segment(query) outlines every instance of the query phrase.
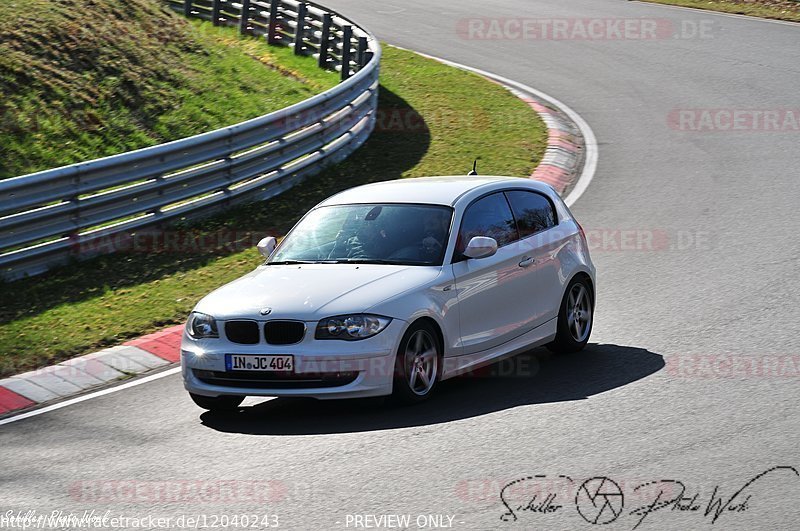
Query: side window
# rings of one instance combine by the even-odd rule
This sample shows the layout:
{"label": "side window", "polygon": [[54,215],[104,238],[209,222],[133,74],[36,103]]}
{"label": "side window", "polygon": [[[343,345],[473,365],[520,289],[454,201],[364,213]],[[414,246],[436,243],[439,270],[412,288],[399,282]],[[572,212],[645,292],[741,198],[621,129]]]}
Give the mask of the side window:
{"label": "side window", "polygon": [[506,193],[514,215],[516,219],[521,238],[525,238],[533,234],[555,226],[556,222],[556,216],[551,203],[547,198],[538,193],[518,190],[505,192]]}
{"label": "side window", "polygon": [[463,216],[456,249],[458,253],[463,252],[470,240],[476,236],[485,236],[494,238],[498,243],[498,247],[508,244],[518,239],[518,235],[515,222],[507,201],[502,192],[498,192],[485,197],[470,205]]}

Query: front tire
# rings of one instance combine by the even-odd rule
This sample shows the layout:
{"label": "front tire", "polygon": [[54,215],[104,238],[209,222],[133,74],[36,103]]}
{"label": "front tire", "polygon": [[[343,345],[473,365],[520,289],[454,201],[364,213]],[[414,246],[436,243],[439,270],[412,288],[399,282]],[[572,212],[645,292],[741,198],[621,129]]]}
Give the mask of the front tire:
{"label": "front tire", "polygon": [[236,409],[241,404],[244,399],[244,396],[235,396],[223,395],[215,397],[206,396],[189,393],[191,398],[195,403],[195,404],[204,409],[215,412],[218,411],[231,411]]}
{"label": "front tire", "polygon": [[567,288],[559,309],[557,327],[557,333],[554,341],[548,344],[547,348],[555,353],[571,353],[581,351],[588,342],[591,333],[593,322],[594,299],[590,284],[585,277],[580,276],[572,279]]}
{"label": "front tire", "polygon": [[433,326],[425,322],[413,324],[402,338],[396,358],[392,398],[398,402],[408,404],[417,403],[425,400],[431,396],[440,377],[442,353],[437,333]]}

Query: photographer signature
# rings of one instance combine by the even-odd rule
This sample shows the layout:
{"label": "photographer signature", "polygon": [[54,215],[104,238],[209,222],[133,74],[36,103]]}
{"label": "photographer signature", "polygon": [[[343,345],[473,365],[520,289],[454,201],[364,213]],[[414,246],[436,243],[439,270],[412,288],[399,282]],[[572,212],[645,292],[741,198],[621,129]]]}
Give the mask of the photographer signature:
{"label": "photographer signature", "polygon": [[[739,514],[749,510],[756,504],[751,487],[767,476],[781,474],[793,478],[800,478],[800,472],[793,466],[776,466],[759,473],[746,481],[740,488],[727,497],[719,486],[715,486],[709,498],[702,497],[699,491],[689,490],[683,482],[671,479],[662,479],[639,483],[628,494],[646,501],[625,512],[625,492],[615,481],[606,477],[594,477],[582,482],[574,493],[574,499],[566,499],[565,492],[572,494],[573,479],[564,475],[553,476],[539,475],[523,477],[510,482],[500,490],[500,499],[506,510],[501,516],[501,520],[509,522],[518,520],[522,513],[552,514],[566,512],[565,505],[574,505],[577,512],[587,523],[597,525],[608,524],[627,514],[635,519],[632,529],[637,529],[656,512],[676,512],[701,515],[713,524],[725,515]],[[528,488],[530,494],[522,497],[524,503],[512,503],[511,498],[514,492],[523,492]],[[554,489],[554,485],[561,485],[561,489]],[[559,493],[564,501],[559,501]],[[548,488],[541,488],[542,483]]]}

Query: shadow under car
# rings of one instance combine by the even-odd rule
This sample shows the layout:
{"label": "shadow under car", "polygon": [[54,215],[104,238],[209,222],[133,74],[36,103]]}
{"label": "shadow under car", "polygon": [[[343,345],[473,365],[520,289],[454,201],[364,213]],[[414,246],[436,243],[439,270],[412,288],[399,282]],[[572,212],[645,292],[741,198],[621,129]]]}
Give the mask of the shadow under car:
{"label": "shadow under car", "polygon": [[653,374],[662,369],[665,364],[662,356],[641,348],[608,344],[589,344],[583,351],[570,355],[554,356],[542,347],[458,377],[441,382],[433,396],[423,403],[406,407],[386,406],[383,399],[320,400],[301,398],[278,398],[224,413],[205,412],[200,417],[203,425],[218,431],[259,435],[300,435],[362,432],[438,424],[469,418],[521,406],[586,399],[594,395],[624,386]]}

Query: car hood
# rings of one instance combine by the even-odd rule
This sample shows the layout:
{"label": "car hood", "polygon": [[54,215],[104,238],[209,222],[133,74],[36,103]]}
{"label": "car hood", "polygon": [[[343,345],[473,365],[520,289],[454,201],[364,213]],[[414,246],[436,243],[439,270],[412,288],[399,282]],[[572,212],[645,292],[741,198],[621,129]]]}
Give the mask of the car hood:
{"label": "car hood", "polygon": [[[252,272],[212,292],[199,302],[194,310],[211,315],[218,319],[240,318],[263,319],[294,319],[312,321],[335,315],[361,312],[393,296],[432,283],[441,273],[441,267],[352,264],[304,264],[300,265],[277,265],[261,266]],[[271,310],[267,318],[259,312],[267,308]]]}

